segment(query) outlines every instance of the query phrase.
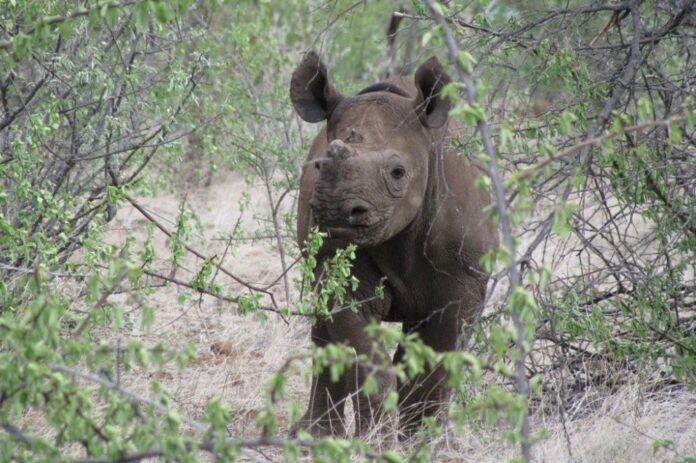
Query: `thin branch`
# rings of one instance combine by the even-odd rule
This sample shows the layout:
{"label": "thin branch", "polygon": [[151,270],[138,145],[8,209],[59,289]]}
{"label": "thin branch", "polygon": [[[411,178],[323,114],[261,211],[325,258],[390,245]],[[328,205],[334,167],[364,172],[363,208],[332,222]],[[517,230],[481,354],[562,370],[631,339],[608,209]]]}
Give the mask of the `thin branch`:
{"label": "thin branch", "polygon": [[[607,122],[612,112],[627,89],[634,80],[641,60],[640,46],[641,30],[641,19],[637,0],[632,0],[631,5],[631,10],[633,29],[633,34],[631,50],[626,64],[620,78],[614,85],[611,98],[605,103],[596,120],[588,129],[586,133],[586,139],[592,139],[595,135]],[[556,212],[551,212],[544,221],[540,231],[528,247],[523,256],[522,261],[529,260],[534,251],[548,236],[551,230]],[[594,145],[590,145],[581,148],[578,158],[580,163],[584,165],[588,162],[590,149]],[[566,202],[575,187],[568,183],[561,197],[561,201]]]}
{"label": "thin branch", "polygon": [[[131,197],[129,195],[125,195],[126,200],[147,219],[157,227],[161,231],[170,238],[172,237],[172,233],[141,205]],[[268,290],[249,283],[243,280],[219,264],[214,265],[223,273],[231,278],[238,283],[252,290],[260,292],[268,295],[272,295]],[[184,242],[184,246],[186,250],[204,261],[210,259]]]}
{"label": "thin branch", "polygon": [[[515,261],[516,249],[509,220],[507,214],[503,180],[498,170],[496,153],[493,144],[488,124],[485,119],[479,119],[477,125],[482,141],[485,154],[488,158],[488,173],[493,185],[494,196],[498,221],[502,233],[504,246],[510,258],[510,264],[508,270],[510,282],[508,295],[514,293],[519,283],[519,272]],[[516,333],[515,341],[518,354],[515,360],[515,378],[516,390],[524,402],[524,408],[520,429],[522,459],[526,462],[531,462],[531,440],[528,407],[529,385],[525,369],[525,363],[527,352],[525,345],[525,330],[519,311],[512,307],[511,316]],[[460,52],[445,19],[434,6],[432,0],[423,0],[429,12],[436,20],[441,27],[448,53],[449,61],[456,70],[458,79],[465,84],[465,97],[468,103],[473,106],[477,104],[476,100],[475,87],[472,77],[462,65],[459,59]]]}
{"label": "thin branch", "polygon": [[[0,123],[0,132],[13,123],[17,116],[27,109],[27,107],[36,95],[46,82],[46,77],[42,77],[34,86],[27,96],[26,98],[22,99],[20,106],[13,112],[3,119]],[[3,159],[3,164],[12,159],[10,158],[6,159]]]}
{"label": "thin branch", "polygon": [[92,310],[89,311],[87,315],[73,333],[73,337],[78,338],[89,324],[92,319],[94,311],[100,309],[106,305],[109,297],[118,287],[122,281],[126,278],[127,274],[124,270],[115,280],[111,286],[103,290],[98,301],[93,305]]}
{"label": "thin branch", "polygon": [[[561,160],[568,158],[576,154],[584,152],[588,148],[600,145],[606,141],[617,137],[622,134],[638,132],[642,132],[646,129],[657,127],[668,127],[685,121],[688,116],[682,115],[658,120],[648,121],[638,124],[621,128],[622,133],[612,132],[608,132],[600,136],[590,138],[562,150],[550,157],[526,169],[514,174],[512,183],[526,179],[536,174],[552,163]],[[696,112],[690,112],[691,115],[696,115]]]}
{"label": "thin branch", "polygon": [[[121,9],[137,4],[139,0],[129,0],[122,2],[117,2],[109,1],[96,4],[89,8],[79,8],[69,13],[62,15],[51,16],[38,19],[34,24],[35,25],[22,33],[30,35],[39,28],[43,26],[53,26],[64,23],[77,18],[88,16],[93,12],[116,8]],[[12,48],[13,40],[2,40],[0,43],[0,50],[6,50]]]}
{"label": "thin branch", "polygon": [[23,431],[11,424],[6,422],[0,422],[0,427],[6,432],[13,438],[21,442],[29,448],[32,448],[35,444],[35,440],[32,438],[26,435]]}
{"label": "thin branch", "polygon": [[[182,287],[228,302],[236,304],[239,304],[240,299],[239,297],[227,296],[217,293],[208,289],[195,286],[190,283],[184,281],[171,276],[166,276],[143,268],[143,273],[151,277],[159,279],[176,285]],[[288,315],[309,316],[311,314],[304,314],[299,312],[293,311],[284,312],[277,308],[266,306],[259,306],[257,310],[268,312],[276,313],[281,315],[286,312]]]}

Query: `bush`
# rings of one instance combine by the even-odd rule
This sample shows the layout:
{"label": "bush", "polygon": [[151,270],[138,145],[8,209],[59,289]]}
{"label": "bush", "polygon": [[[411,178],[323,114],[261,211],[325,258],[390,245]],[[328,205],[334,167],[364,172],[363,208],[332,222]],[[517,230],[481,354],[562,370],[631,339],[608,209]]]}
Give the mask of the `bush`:
{"label": "bush", "polygon": [[[413,2],[403,11],[400,4],[299,1],[281,3],[149,0],[68,3],[12,0],[0,12],[0,427],[0,461],[138,461],[150,458],[195,462],[203,453],[226,462],[256,449],[276,448],[278,461],[308,456],[316,461],[426,461],[436,453],[428,444],[452,426],[433,421],[413,445],[396,447],[385,440],[286,438],[285,407],[290,422],[298,417],[287,384],[307,360],[337,376],[356,362],[366,362],[345,345],[331,345],[285,356],[266,386],[254,436],[227,434],[236,418],[222,397],[211,398],[196,419],[180,412],[169,391],[156,380],[148,381],[149,393],[124,386],[122,376],[171,365],[183,368],[198,355],[191,340],[174,345],[138,339],[156,320],[152,296],[174,286],[182,303],[213,298],[247,317],[283,319],[296,326],[328,314],[332,300],[353,308],[356,304],[341,299],[355,282],[350,272],[353,249],[338,252],[318,289],[311,280],[316,262],[311,251],[302,259],[295,243],[294,208],[299,169],[311,137],[292,113],[287,97],[287,79],[305,46],[322,48],[346,94],[431,54],[440,54],[455,81],[446,91],[459,102],[450,115],[463,128],[458,143],[463,155],[480,160],[488,172],[478,180],[497,200],[490,213],[500,225],[504,246],[485,262],[494,273],[490,303],[479,324],[462,335],[468,350],[437,353],[388,326],[372,327],[370,335],[406,349],[407,364],[383,367],[406,379],[428,364],[444,364],[458,397],[449,408],[450,424],[480,429],[486,426],[520,448],[523,460],[531,459],[532,445],[544,436],[530,416],[566,416],[593,389],[609,395],[638,375],[647,390],[696,385],[696,301],[695,297],[696,203],[694,67],[693,2],[634,1],[608,5],[583,2]],[[191,173],[209,179],[217,169],[242,173],[251,189],[260,189],[269,210],[247,231],[240,216],[252,200],[242,200],[239,221],[217,252],[200,251],[192,243],[199,232],[193,208],[183,199],[172,224],[153,214],[140,200],[163,191],[191,189]],[[254,284],[227,269],[224,262],[239,239],[271,239],[282,271],[271,285]],[[108,224],[125,205],[143,215],[145,234],[115,245],[104,237]],[[671,440],[655,440],[655,447],[687,460]],[[167,253],[157,248],[155,235],[167,237]],[[323,238],[315,234],[308,246],[316,251]]]}

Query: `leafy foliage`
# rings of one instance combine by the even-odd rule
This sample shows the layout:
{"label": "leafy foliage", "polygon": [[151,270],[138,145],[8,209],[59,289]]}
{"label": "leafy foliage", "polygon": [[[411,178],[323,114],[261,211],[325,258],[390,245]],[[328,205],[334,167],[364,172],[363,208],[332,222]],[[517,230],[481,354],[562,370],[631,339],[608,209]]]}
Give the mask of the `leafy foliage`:
{"label": "leafy foliage", "polygon": [[[307,358],[336,378],[359,362],[390,371],[404,382],[429,367],[443,365],[456,396],[448,413],[453,426],[491,426],[511,443],[521,444],[523,460],[542,433],[530,428],[528,419],[542,396],[557,397],[554,413],[564,415],[589,388],[617,388],[631,373],[651,371],[651,388],[674,384],[696,386],[696,266],[696,105],[692,93],[694,74],[693,2],[630,1],[616,4],[530,0],[519,2],[412,2],[405,11],[400,3],[294,0],[288,2],[153,0],[78,2],[8,0],[0,13],[0,402],[0,461],[135,461],[158,457],[166,461],[198,461],[202,452],[227,462],[266,445],[283,451],[279,461],[352,461],[357,458],[381,461],[428,461],[435,451],[425,444],[443,431],[443,423],[432,420],[413,445],[386,449],[358,439],[284,437],[288,379]],[[134,332],[147,332],[157,316],[147,298],[164,285],[180,288],[180,302],[203,296],[232,304],[239,314],[315,320],[338,310],[360,310],[351,295],[358,281],[349,273],[356,249],[350,246],[316,268],[322,235],[314,232],[302,253],[294,243],[294,202],[300,168],[311,137],[289,110],[286,79],[305,47],[320,48],[329,60],[338,85],[347,93],[436,53],[448,62],[455,82],[444,90],[458,102],[450,116],[463,128],[456,144],[464,155],[489,167],[478,183],[501,199],[490,211],[507,245],[485,259],[497,290],[479,324],[462,336],[471,341],[462,352],[435,352],[414,336],[388,326],[372,325],[365,336],[405,352],[402,363],[373,365],[346,345],[329,345],[291,356],[268,382],[255,436],[228,436],[234,416],[221,398],[213,397],[197,420],[181,415],[167,390],[153,379],[147,393],[135,392],[120,382],[123,375],[173,364],[183,368],[197,355],[191,343],[169,346],[140,342]],[[184,200],[171,228],[141,206],[138,198],[166,189],[181,189],[190,169],[209,177],[217,168],[239,171],[251,187],[263,189],[271,209],[253,238],[271,236],[284,272],[276,282],[281,290],[244,281],[223,266],[236,235],[228,236],[224,255],[204,255],[190,243],[198,230],[195,214]],[[145,241],[129,238],[123,245],[106,244],[104,228],[125,203],[139,211],[148,222]],[[164,271],[152,236],[162,233],[169,239]],[[191,255],[199,259],[190,281],[176,275]],[[655,440],[654,449],[679,453],[671,439]],[[114,345],[100,339],[103,332],[119,332],[124,342]],[[392,39],[384,34],[393,11],[400,11]],[[360,393],[373,395],[377,385],[368,378]],[[399,398],[392,392],[384,408],[394,409]],[[236,283],[237,292],[220,283],[222,276]],[[298,290],[293,290],[293,260],[297,263]],[[290,402],[289,422],[298,419]]]}

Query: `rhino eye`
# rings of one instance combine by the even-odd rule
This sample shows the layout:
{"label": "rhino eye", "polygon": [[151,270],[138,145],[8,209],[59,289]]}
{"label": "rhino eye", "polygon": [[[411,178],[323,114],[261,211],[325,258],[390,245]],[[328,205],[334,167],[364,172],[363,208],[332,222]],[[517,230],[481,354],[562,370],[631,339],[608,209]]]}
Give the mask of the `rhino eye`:
{"label": "rhino eye", "polygon": [[405,168],[401,166],[398,166],[391,170],[391,176],[395,179],[401,179],[405,174]]}
{"label": "rhino eye", "polygon": [[320,164],[319,162],[315,162],[314,165],[315,169],[320,170]]}

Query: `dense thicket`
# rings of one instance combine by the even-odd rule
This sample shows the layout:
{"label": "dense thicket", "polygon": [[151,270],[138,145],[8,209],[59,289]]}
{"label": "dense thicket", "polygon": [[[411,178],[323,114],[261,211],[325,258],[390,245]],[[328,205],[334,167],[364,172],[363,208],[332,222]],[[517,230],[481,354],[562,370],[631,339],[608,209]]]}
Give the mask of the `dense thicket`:
{"label": "dense thicket", "polygon": [[[156,315],[148,299],[164,285],[177,286],[188,296],[217,298],[242,314],[262,312],[272,317],[311,319],[329,311],[350,285],[351,249],[337,256],[320,289],[306,280],[294,289],[291,275],[312,276],[312,256],[298,263],[293,214],[299,170],[313,131],[294,116],[287,98],[289,75],[305,49],[317,49],[331,66],[333,78],[345,94],[399,71],[407,74],[428,55],[438,55],[456,82],[447,90],[458,101],[451,115],[462,128],[457,144],[465,157],[478,158],[489,171],[478,182],[498,198],[490,212],[501,226],[504,246],[486,261],[494,275],[490,301],[479,325],[465,334],[466,352],[435,353],[386,326],[372,333],[388,344],[402,343],[408,349],[407,364],[395,367],[402,376],[414,375],[425,362],[445,364],[458,395],[448,412],[452,423],[480,426],[484,417],[510,441],[521,444],[523,459],[528,459],[537,430],[529,424],[530,412],[565,416],[590,389],[612,390],[636,374],[652,389],[696,385],[696,99],[696,2],[692,0],[567,1],[563,0],[401,2],[132,0],[92,2],[9,0],[0,6],[0,461],[137,461],[152,457],[172,461],[195,461],[206,454],[223,461],[269,445],[277,462],[299,457],[302,448],[317,461],[350,461],[351,455],[384,461],[426,461],[428,445],[397,446],[395,451],[339,439],[287,438],[278,427],[290,365],[302,356],[339,371],[357,359],[339,345],[292,357],[268,381],[268,399],[254,435],[230,437],[226,431],[234,416],[220,399],[212,399],[198,419],[182,417],[154,378],[147,397],[124,388],[118,379],[129,371],[174,363],[184,367],[194,354],[190,346],[151,345],[128,334],[150,327]],[[176,222],[168,225],[139,205],[139,198],[209,180],[216,169],[239,171],[268,198],[269,212],[249,238],[271,238],[284,271],[270,287],[244,281],[224,267],[224,254],[206,255],[188,244],[196,219],[183,201]],[[147,240],[105,245],[104,228],[125,203],[144,213]],[[152,235],[166,233],[170,252],[155,256]],[[193,278],[181,277],[182,261],[196,256]],[[114,344],[99,341],[103,332],[117,331],[126,342]],[[435,437],[443,425],[434,422],[419,443]],[[316,251],[320,236],[308,246]]]}

